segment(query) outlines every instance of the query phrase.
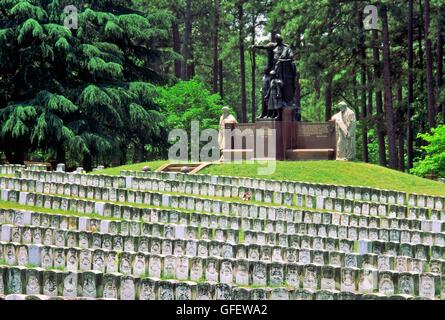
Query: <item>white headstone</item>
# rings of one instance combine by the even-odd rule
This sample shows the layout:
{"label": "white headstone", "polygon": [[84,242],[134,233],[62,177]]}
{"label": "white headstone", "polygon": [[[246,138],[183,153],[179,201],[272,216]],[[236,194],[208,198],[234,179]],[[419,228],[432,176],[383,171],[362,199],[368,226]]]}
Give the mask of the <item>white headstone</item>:
{"label": "white headstone", "polygon": [[84,217],[79,217],[78,220],[78,227],[79,231],[87,231],[87,223],[89,219]]}
{"label": "white headstone", "polygon": [[19,195],[19,204],[22,205],[26,205],[27,203],[27,198],[28,192],[20,192]]}
{"label": "white headstone", "polygon": [[31,224],[31,218],[32,214],[31,211],[21,211],[22,213],[22,224],[23,226],[27,226]]}
{"label": "white headstone", "polygon": [[132,188],[133,180],[134,177],[130,176],[126,176],[125,179],[125,187],[128,188]]}
{"label": "white headstone", "polygon": [[11,225],[2,225],[1,228],[1,234],[0,241],[5,242],[10,242],[11,238]]}
{"label": "white headstone", "polygon": [[65,164],[61,163],[59,164],[57,164],[56,172],[65,172]]}
{"label": "white headstone", "polygon": [[95,202],[95,213],[102,216],[104,215],[104,209],[105,203],[103,202]]}
{"label": "white headstone", "polygon": [[369,253],[372,253],[371,247],[372,241],[366,240],[359,240],[358,243],[358,252],[361,256],[362,255]]}
{"label": "white headstone", "polygon": [[0,196],[1,194],[1,200],[6,201],[8,201],[9,191],[10,190],[2,190]]}
{"label": "white headstone", "polygon": [[109,229],[110,221],[108,220],[101,220],[100,225],[100,232],[103,233],[109,233]]}
{"label": "white headstone", "polygon": [[323,210],[324,208],[324,197],[322,196],[317,196],[316,199],[316,209]]}
{"label": "white headstone", "polygon": [[175,238],[178,239],[185,239],[186,237],[186,226],[184,225],[176,225],[175,228]]}
{"label": "white headstone", "polygon": [[36,190],[34,190],[38,193],[43,193],[43,182],[38,180],[36,182]]}
{"label": "white headstone", "polygon": [[165,207],[169,207],[170,205],[170,196],[168,195],[163,194],[162,197],[162,206]]}
{"label": "white headstone", "polygon": [[443,222],[435,220],[433,220],[432,223],[432,230],[430,230],[434,233],[441,233],[442,231],[442,226]]}
{"label": "white headstone", "polygon": [[40,266],[41,247],[43,247],[40,245],[30,244],[28,247],[28,258],[29,264]]}

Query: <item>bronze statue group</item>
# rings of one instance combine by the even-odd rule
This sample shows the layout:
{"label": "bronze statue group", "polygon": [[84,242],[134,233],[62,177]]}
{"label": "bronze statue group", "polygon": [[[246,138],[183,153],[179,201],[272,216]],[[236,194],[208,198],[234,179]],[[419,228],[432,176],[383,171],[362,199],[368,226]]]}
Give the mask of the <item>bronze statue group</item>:
{"label": "bronze statue group", "polygon": [[295,119],[300,122],[300,112],[296,108],[295,97],[296,81],[296,67],[293,61],[294,57],[292,49],[284,43],[280,34],[276,34],[274,37],[275,42],[270,43],[266,45],[259,45],[251,46],[251,49],[259,49],[266,50],[268,59],[267,67],[264,70],[262,90],[262,111],[257,120],[271,120],[282,121],[282,111],[284,107],[289,107],[295,109]]}

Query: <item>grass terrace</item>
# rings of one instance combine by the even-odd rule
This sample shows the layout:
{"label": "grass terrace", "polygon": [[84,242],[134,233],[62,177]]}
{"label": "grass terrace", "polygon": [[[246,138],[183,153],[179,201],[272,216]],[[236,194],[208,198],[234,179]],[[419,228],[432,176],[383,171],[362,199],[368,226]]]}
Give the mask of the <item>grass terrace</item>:
{"label": "grass terrace", "polygon": [[[226,176],[233,176],[281,180],[340,185],[361,186],[400,191],[404,191],[409,193],[428,194],[441,196],[445,196],[445,184],[436,181],[420,178],[410,174],[404,173],[370,164],[358,162],[326,161],[307,161],[301,162],[277,161],[274,175],[258,175],[258,168],[267,166],[266,162],[256,162],[252,164],[244,163],[233,163],[215,164],[208,167],[199,172],[201,174],[206,174]],[[153,171],[168,162],[166,161],[154,161],[116,167],[94,172],[100,174],[119,175],[121,170],[140,170],[145,166],[149,166]]]}

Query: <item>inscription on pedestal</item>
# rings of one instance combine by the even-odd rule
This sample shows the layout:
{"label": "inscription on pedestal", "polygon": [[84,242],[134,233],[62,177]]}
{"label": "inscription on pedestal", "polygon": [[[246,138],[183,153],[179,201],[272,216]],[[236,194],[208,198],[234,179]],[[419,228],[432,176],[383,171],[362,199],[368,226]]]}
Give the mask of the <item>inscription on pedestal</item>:
{"label": "inscription on pedestal", "polygon": [[333,122],[329,122],[325,123],[298,123],[293,127],[295,128],[294,135],[295,140],[296,144],[292,147],[295,149],[335,149],[335,128]]}
{"label": "inscription on pedestal", "polygon": [[305,124],[300,126],[297,129],[297,134],[300,136],[307,137],[311,137],[324,138],[328,137],[333,133],[331,132],[330,131],[330,126],[325,124],[321,125],[320,124],[316,124],[312,125]]}

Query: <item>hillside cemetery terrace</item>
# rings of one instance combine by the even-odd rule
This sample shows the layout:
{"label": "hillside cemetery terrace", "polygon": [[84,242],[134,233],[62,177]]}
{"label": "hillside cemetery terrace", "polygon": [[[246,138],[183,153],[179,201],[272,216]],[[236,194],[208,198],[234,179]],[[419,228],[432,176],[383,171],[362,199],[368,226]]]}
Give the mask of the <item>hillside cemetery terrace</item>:
{"label": "hillside cemetery terrace", "polygon": [[48,171],[44,168],[0,165],[0,299],[39,299],[210,300],[268,299],[302,300],[387,299],[445,299],[445,197],[360,187],[314,184],[301,182],[191,174],[135,171],[122,171],[119,176]]}

